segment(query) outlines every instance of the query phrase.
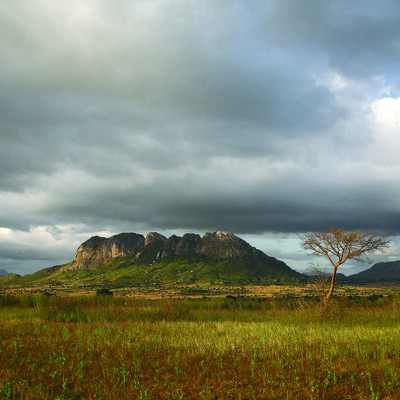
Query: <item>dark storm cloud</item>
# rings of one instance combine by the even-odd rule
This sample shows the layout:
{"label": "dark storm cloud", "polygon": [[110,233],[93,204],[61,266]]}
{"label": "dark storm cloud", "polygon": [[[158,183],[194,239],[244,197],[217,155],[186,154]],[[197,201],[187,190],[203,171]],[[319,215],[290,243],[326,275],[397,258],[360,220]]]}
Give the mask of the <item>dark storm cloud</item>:
{"label": "dark storm cloud", "polygon": [[[33,3],[17,0],[0,5],[0,229],[0,258],[5,260],[42,259],[73,251],[81,239],[94,232],[177,230],[197,231],[223,229],[240,234],[258,234],[323,229],[330,225],[385,230],[398,235],[399,231],[398,180],[400,169],[394,150],[398,144],[399,70],[400,5],[394,1],[366,1],[361,5],[338,1],[199,2],[123,1],[93,0],[59,3],[43,0]],[[35,248],[46,237],[45,246],[40,251]],[[62,241],[54,226],[66,233]]]}
{"label": "dark storm cloud", "polygon": [[371,0],[364,1],[362,5],[341,0],[333,2],[307,1],[290,1],[284,0],[265,7],[263,17],[268,19],[270,23],[265,25],[265,31],[272,34],[279,44],[303,48],[309,48],[314,55],[325,56],[329,65],[358,79],[366,78],[376,74],[381,74],[382,70],[394,72],[398,70],[400,49],[398,45],[398,40],[400,29],[398,22],[400,15],[400,5],[396,2],[391,0],[378,2]]}

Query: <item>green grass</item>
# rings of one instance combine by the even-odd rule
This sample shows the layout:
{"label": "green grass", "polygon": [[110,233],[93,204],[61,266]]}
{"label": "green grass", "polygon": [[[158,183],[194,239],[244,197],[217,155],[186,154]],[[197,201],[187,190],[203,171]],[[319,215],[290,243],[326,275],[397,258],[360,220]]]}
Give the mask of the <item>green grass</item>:
{"label": "green grass", "polygon": [[254,300],[233,298],[142,300],[119,296],[0,296],[0,399],[287,399],[400,399],[400,297],[358,298],[337,301],[328,317],[322,318],[318,310],[318,302],[313,299]]}

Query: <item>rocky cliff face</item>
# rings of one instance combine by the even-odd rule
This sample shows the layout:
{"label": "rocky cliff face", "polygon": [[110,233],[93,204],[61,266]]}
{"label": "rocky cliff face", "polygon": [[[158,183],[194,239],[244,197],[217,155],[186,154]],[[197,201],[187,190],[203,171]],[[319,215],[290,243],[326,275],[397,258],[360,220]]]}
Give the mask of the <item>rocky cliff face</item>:
{"label": "rocky cliff face", "polygon": [[246,242],[235,235],[234,234],[222,231],[218,231],[213,233],[207,233],[203,236],[201,246],[199,250],[199,254],[212,255],[221,258],[226,258],[237,257],[242,255],[250,251],[254,251],[256,250]]}
{"label": "rocky cliff face", "polygon": [[147,234],[145,241],[145,246],[149,245],[149,244],[162,241],[162,242],[166,242],[167,240],[168,239],[164,236],[156,232],[151,232]]}
{"label": "rocky cliff face", "polygon": [[259,251],[243,240],[231,233],[220,231],[212,233],[206,233],[202,238],[199,234],[187,233],[181,237],[174,235],[167,239],[166,237],[156,232],[151,232],[147,234],[146,238],[142,235],[134,233],[124,233],[107,238],[95,236],[80,245],[76,253],[73,263],[68,266],[68,270],[73,270],[94,269],[115,257],[122,257],[135,254],[138,261],[145,253],[148,257],[148,249],[154,252],[154,261],[158,260],[165,257],[172,256],[199,254],[217,258],[231,258]]}
{"label": "rocky cliff face", "polygon": [[[178,255],[200,254],[217,258],[227,258],[238,257],[256,250],[246,242],[235,235],[234,234],[222,231],[218,231],[213,233],[206,233],[202,238],[199,234],[188,233],[180,237],[174,235],[167,239],[160,234],[158,238],[160,247],[157,255],[157,259],[169,256]],[[156,242],[152,240],[151,243]]]}
{"label": "rocky cliff face", "polygon": [[132,233],[121,233],[110,238],[106,238],[95,236],[86,241],[80,245],[76,253],[73,263],[69,266],[68,270],[76,270],[93,269],[103,264],[110,259],[116,257],[124,257],[136,252],[145,244],[145,239],[143,235]]}

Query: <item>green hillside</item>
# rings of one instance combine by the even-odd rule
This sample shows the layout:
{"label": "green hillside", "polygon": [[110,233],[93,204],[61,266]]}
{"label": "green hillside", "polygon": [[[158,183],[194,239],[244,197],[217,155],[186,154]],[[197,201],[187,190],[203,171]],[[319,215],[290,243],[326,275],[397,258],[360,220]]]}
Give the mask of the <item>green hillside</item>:
{"label": "green hillside", "polygon": [[169,286],[199,284],[236,284],[240,285],[257,284],[271,284],[277,282],[293,282],[305,280],[303,275],[291,269],[284,263],[259,251],[246,244],[238,257],[215,257],[208,255],[194,253],[183,255],[170,255],[160,258],[156,258],[165,242],[157,241],[140,248],[128,256],[112,258],[94,269],[72,269],[73,263],[43,269],[32,274],[23,276],[11,275],[0,277],[0,287],[6,288],[12,286],[16,288],[37,287],[57,288],[61,286],[72,289],[91,289],[100,287],[111,288],[165,285]]}

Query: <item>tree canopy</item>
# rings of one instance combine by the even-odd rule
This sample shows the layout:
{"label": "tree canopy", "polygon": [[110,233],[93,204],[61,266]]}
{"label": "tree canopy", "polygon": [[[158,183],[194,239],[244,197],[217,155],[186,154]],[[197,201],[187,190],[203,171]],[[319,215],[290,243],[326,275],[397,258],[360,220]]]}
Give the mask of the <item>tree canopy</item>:
{"label": "tree canopy", "polygon": [[332,227],[324,232],[316,232],[306,233],[301,236],[301,247],[306,250],[311,251],[311,255],[326,256],[334,268],[332,277],[331,286],[327,296],[327,301],[331,296],[334,289],[337,268],[348,260],[354,260],[360,262],[370,262],[368,254],[377,251],[384,251],[385,248],[388,247],[390,242],[384,234],[379,234],[373,231],[364,232],[360,230],[346,231],[342,228]]}

